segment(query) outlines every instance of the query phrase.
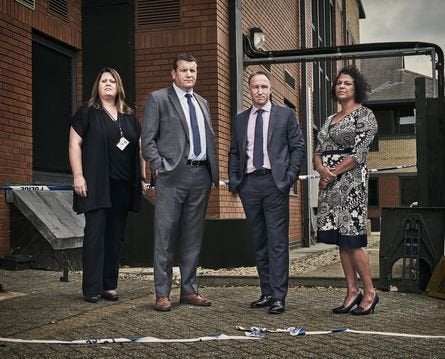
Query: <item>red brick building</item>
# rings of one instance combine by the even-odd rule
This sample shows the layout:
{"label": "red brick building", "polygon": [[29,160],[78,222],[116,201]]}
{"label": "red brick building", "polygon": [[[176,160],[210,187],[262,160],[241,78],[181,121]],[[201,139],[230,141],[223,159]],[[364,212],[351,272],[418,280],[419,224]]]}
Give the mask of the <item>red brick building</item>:
{"label": "red brick building", "polygon": [[[199,61],[197,91],[209,100],[217,143],[222,180],[227,177],[227,162],[230,138],[230,122],[233,114],[249,105],[246,84],[247,76],[257,68],[249,65],[237,73],[235,63],[241,64],[245,56],[240,47],[233,46],[236,34],[249,36],[251,28],[260,27],[267,38],[263,51],[332,46],[359,42],[359,18],[365,17],[360,0],[272,0],[268,1],[248,0],[89,0],[81,1],[53,0],[0,0],[0,157],[0,184],[70,181],[67,153],[70,114],[88,97],[92,82],[99,69],[105,66],[115,66],[123,77],[129,102],[136,106],[138,119],[142,120],[143,105],[149,92],[171,84],[169,72],[172,60],[178,52],[191,52]],[[303,64],[298,63],[262,65],[262,69],[270,72],[273,80],[273,102],[294,108],[301,124],[306,130],[309,156],[311,152],[310,134],[334,108],[328,92],[337,64],[326,61]],[[213,190],[208,212],[209,219],[242,218],[244,214],[239,199],[223,187]],[[304,191],[300,181],[295,186],[296,194],[291,194],[291,217],[290,240],[292,244],[302,244],[304,229]],[[10,252],[10,225],[14,218],[13,205],[0,200],[0,257]],[[237,109],[232,90],[235,83],[241,83],[243,97]]]}

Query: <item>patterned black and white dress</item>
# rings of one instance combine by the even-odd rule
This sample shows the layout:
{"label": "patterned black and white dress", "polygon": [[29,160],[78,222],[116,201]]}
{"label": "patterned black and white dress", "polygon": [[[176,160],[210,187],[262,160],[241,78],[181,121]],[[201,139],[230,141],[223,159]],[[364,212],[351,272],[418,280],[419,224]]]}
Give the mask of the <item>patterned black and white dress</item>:
{"label": "patterned black and white dress", "polygon": [[369,109],[362,106],[349,114],[335,124],[331,125],[332,120],[336,114],[329,116],[318,135],[318,141],[315,153],[321,156],[324,165],[334,167],[340,163],[345,156],[350,156],[357,162],[357,166],[339,176],[336,181],[323,190],[319,189],[317,220],[317,229],[318,241],[330,244],[335,244],[344,248],[358,248],[367,246],[367,224],[368,186],[367,159],[370,145],[377,132],[377,123],[373,112]]}

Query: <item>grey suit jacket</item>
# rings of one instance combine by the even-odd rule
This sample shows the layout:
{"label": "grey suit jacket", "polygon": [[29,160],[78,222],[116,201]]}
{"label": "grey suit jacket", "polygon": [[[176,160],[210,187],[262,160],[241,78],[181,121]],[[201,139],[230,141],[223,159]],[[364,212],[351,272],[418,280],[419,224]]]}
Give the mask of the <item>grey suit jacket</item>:
{"label": "grey suit jacket", "polygon": [[[157,169],[161,173],[169,174],[176,168],[181,161],[186,161],[189,153],[189,145],[190,141],[188,128],[186,118],[176,93],[173,87],[169,87],[153,92],[149,95],[144,108],[144,118],[142,126],[141,139],[141,148],[144,159],[149,162],[150,168],[153,174]],[[206,132],[207,158],[212,180],[215,186],[219,186],[219,172],[215,144],[214,133],[211,124],[210,113],[208,102],[202,97],[195,93],[193,93],[204,115]]]}
{"label": "grey suit jacket", "polygon": [[[298,177],[304,156],[305,147],[303,137],[300,126],[296,118],[294,111],[288,108],[272,104],[268,131],[267,148],[270,161],[272,174],[276,185],[280,191],[287,193]],[[232,134],[231,145],[229,155],[229,189],[232,193],[236,192],[243,179],[246,174],[247,162],[247,126],[251,108],[237,115],[232,123]]]}

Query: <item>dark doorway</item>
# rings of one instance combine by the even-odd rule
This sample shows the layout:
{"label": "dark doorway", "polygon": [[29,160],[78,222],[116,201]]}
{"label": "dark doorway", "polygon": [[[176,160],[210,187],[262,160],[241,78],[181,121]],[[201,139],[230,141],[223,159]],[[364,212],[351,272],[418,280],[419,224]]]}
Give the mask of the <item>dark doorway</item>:
{"label": "dark doorway", "polygon": [[82,30],[83,64],[83,100],[87,100],[90,95],[92,86],[97,75],[100,70],[105,67],[113,67],[118,71],[122,78],[126,94],[128,104],[133,107],[135,100],[134,44],[134,0],[82,0]]}
{"label": "dark doorway", "polygon": [[45,173],[51,177],[51,173],[70,173],[68,154],[69,129],[73,106],[73,51],[47,39],[35,34],[33,37],[32,52],[33,99],[33,170],[34,180],[38,181]]}
{"label": "dark doorway", "polygon": [[418,187],[418,183],[417,176],[403,176],[399,177],[400,187],[400,207],[410,207],[413,203],[418,202],[418,193],[417,189]]}

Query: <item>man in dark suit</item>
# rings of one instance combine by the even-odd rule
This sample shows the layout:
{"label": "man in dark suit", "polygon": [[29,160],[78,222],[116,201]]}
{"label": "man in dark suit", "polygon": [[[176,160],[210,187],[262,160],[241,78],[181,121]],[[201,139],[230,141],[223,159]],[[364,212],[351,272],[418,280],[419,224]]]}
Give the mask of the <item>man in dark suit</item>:
{"label": "man in dark suit", "polygon": [[179,238],[180,246],[179,264],[181,277],[180,303],[202,306],[210,306],[211,302],[199,293],[196,273],[203,236],[205,218],[211,186],[219,184],[218,164],[208,102],[193,91],[197,76],[197,61],[191,54],[179,54],[174,61],[171,73],[173,86],[150,93],[145,105],[141,137],[143,157],[149,162],[152,175],[156,178],[155,187],[156,195],[154,231],[154,276],[156,296],[155,311],[171,311],[170,293],[172,284],[172,267],[175,243]]}
{"label": "man in dark suit", "polygon": [[267,73],[257,72],[248,77],[249,90],[253,103],[252,107],[236,116],[232,125],[232,137],[229,155],[229,188],[230,192],[239,194],[250,226],[256,253],[257,270],[260,278],[261,295],[259,299],[251,303],[251,308],[269,307],[269,312],[273,314],[283,313],[285,309],[285,300],[288,288],[289,254],[288,246],[289,236],[289,190],[297,179],[304,156],[304,141],[299,124],[294,113],[291,109],[275,105],[270,102],[271,83]]}

